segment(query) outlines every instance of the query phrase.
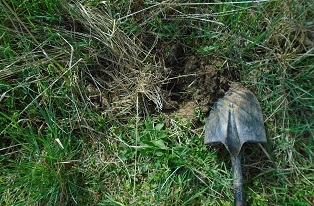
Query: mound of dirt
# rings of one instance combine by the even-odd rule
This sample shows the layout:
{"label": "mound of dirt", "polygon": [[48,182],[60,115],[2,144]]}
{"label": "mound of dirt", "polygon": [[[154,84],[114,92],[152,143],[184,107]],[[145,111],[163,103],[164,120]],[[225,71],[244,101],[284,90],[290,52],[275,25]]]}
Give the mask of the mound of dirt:
{"label": "mound of dirt", "polygon": [[195,116],[195,109],[199,108],[202,113],[208,113],[210,107],[218,98],[222,97],[229,87],[229,80],[223,74],[224,60],[217,57],[208,58],[195,55],[186,55],[180,45],[174,45],[164,57],[165,65],[170,71],[169,83],[164,86],[163,88],[168,95],[164,97],[163,112],[174,112],[179,116],[181,116],[185,119],[193,119]]}

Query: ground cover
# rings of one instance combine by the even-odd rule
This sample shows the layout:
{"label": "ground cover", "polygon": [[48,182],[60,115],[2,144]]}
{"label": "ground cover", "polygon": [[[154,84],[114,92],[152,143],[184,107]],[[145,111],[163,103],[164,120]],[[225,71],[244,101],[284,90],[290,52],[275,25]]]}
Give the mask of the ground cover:
{"label": "ground cover", "polygon": [[73,1],[34,1],[2,0],[0,4],[0,46],[1,51],[0,72],[0,205],[233,205],[233,191],[229,155],[223,147],[204,146],[204,123],[213,103],[222,97],[232,83],[240,84],[252,90],[258,98],[263,109],[268,141],[267,145],[244,145],[243,170],[247,205],[310,205],[313,201],[313,81],[313,41],[314,37],[313,4],[310,0],[294,1],[275,1],[210,3],[189,1],[101,1],[95,0]]}

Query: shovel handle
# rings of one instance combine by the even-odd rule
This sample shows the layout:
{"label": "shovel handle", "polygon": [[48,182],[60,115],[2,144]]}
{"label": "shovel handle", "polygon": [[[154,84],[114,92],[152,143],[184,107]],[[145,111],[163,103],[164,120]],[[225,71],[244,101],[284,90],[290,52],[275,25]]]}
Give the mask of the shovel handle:
{"label": "shovel handle", "polygon": [[241,165],[241,155],[239,154],[235,157],[231,156],[232,164],[233,180],[233,184],[235,191],[234,190],[235,205],[238,206],[244,206],[244,201],[243,182]]}

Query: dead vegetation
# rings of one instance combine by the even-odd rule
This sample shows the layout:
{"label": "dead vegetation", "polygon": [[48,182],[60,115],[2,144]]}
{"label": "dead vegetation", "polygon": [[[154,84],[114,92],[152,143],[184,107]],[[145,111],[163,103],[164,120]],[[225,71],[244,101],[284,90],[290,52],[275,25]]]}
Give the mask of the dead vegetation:
{"label": "dead vegetation", "polygon": [[[222,67],[229,63],[218,57],[211,59],[201,55],[196,55],[194,50],[190,48],[186,41],[179,42],[179,38],[187,38],[195,29],[201,36],[202,28],[194,28],[189,25],[184,27],[184,22],[190,21],[188,13],[184,17],[181,23],[179,19],[182,11],[178,10],[180,4],[173,2],[165,2],[144,6],[143,2],[135,5],[131,2],[127,10],[122,9],[120,14],[112,11],[113,6],[108,2],[101,2],[97,7],[82,2],[75,4],[65,4],[67,9],[74,14],[72,21],[84,30],[84,36],[89,38],[91,42],[97,42],[97,46],[103,49],[93,48],[93,44],[89,44],[89,56],[99,64],[92,69],[88,68],[90,76],[86,79],[88,86],[89,93],[93,93],[92,102],[105,109],[114,112],[127,108],[135,112],[136,102],[140,99],[140,108],[149,113],[156,111],[180,110],[177,114],[181,114],[182,108],[188,104],[193,105],[188,113],[193,114],[195,109],[199,106],[204,113],[208,113],[208,108],[217,98],[221,96],[228,87],[228,81],[233,81],[236,72],[229,69],[222,71]],[[202,18],[198,17],[192,25],[201,26]],[[214,25],[221,25],[218,21],[210,20]],[[191,12],[195,11],[194,7],[190,7]],[[139,33],[133,30],[139,29]],[[191,19],[195,16],[191,14]],[[128,34],[129,29],[132,33]],[[132,26],[137,28],[128,28]]]}

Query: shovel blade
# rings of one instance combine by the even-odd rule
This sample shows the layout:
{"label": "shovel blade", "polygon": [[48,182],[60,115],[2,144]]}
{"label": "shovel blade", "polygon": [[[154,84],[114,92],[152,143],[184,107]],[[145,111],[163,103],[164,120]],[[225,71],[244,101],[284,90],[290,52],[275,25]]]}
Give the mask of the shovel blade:
{"label": "shovel blade", "polygon": [[236,157],[239,153],[244,142],[262,143],[266,143],[266,138],[262,112],[261,108],[257,99],[253,94],[253,93],[246,89],[238,86],[232,86],[223,98],[219,99],[214,105],[209,116],[206,120],[205,129],[205,144],[210,144],[223,143],[231,154]]}

